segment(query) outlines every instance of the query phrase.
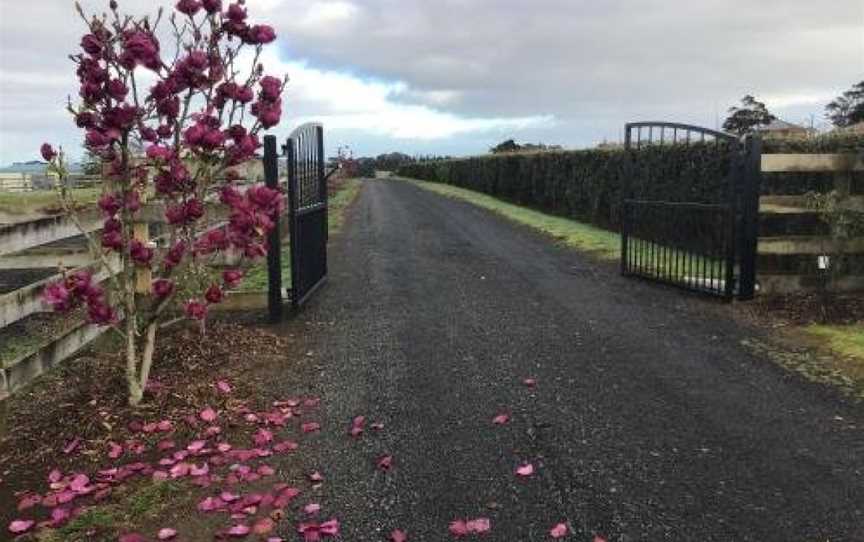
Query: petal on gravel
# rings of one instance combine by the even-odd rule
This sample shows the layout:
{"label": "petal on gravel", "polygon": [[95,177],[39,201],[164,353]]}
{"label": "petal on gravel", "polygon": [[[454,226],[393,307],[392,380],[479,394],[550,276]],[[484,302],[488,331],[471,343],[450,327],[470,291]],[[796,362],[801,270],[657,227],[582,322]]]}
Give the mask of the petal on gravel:
{"label": "petal on gravel", "polygon": [[498,425],[502,425],[506,424],[510,421],[510,417],[507,413],[503,413],[498,415],[493,418],[492,423]]}
{"label": "petal on gravel", "polygon": [[314,483],[320,483],[324,481],[324,477],[323,476],[320,472],[316,471],[308,475],[310,481]]}
{"label": "petal on gravel", "polygon": [[599,535],[595,535],[593,542],[607,542],[607,539]]}
{"label": "petal on gravel", "polygon": [[210,407],[207,407],[199,413],[199,417],[204,421],[209,423],[215,421],[217,417],[216,411]]}
{"label": "petal on gravel", "polygon": [[60,470],[56,468],[55,468],[50,471],[50,472],[48,476],[48,481],[51,483],[55,483],[60,481],[63,477],[63,476]]}
{"label": "petal on gravel", "polygon": [[246,537],[251,531],[250,527],[244,524],[238,524],[231,527],[227,532],[229,536],[237,538]]}
{"label": "petal on gravel", "polygon": [[390,538],[391,542],[407,542],[408,538],[406,533],[400,529],[396,529],[390,533]]}
{"label": "petal on gravel", "polygon": [[449,526],[449,530],[451,534],[458,537],[467,535],[468,531],[467,526],[465,520],[458,519],[451,522]]}
{"label": "petal on gravel", "polygon": [[314,515],[318,513],[321,509],[321,508],[320,504],[316,503],[308,503],[303,509],[306,514],[310,515]]}
{"label": "petal on gravel", "polygon": [[175,538],[177,534],[176,530],[172,528],[163,528],[158,531],[157,538],[160,540],[171,540]]}
{"label": "petal on gravel", "polygon": [[340,526],[338,519],[332,519],[325,522],[320,525],[320,532],[325,535],[330,536],[336,536],[339,534]]}
{"label": "petal on gravel", "polygon": [[390,455],[385,455],[380,458],[377,462],[377,467],[381,470],[385,471],[389,470],[392,466],[393,461],[393,457]]}
{"label": "petal on gravel", "polygon": [[118,542],[147,542],[147,539],[142,535],[138,533],[130,533],[124,534],[119,537]]}
{"label": "petal on gravel", "polygon": [[32,520],[22,520],[18,519],[10,522],[8,529],[11,533],[16,534],[20,534],[24,533],[28,531],[34,526],[35,522]]}
{"label": "petal on gravel", "polygon": [[533,465],[529,463],[525,463],[516,469],[516,474],[520,476],[527,477],[533,475],[535,471]]}
{"label": "petal on gravel", "polygon": [[562,538],[568,534],[569,530],[565,523],[558,523],[550,529],[549,533],[552,538],[557,539]]}
{"label": "petal on gravel", "polygon": [[318,422],[308,422],[302,424],[301,428],[304,433],[309,433],[319,431],[321,426]]}
{"label": "petal on gravel", "polygon": [[491,530],[491,521],[487,518],[478,518],[464,522],[468,533],[483,534]]}
{"label": "petal on gravel", "polygon": [[528,387],[532,387],[536,386],[537,382],[536,379],[532,378],[527,378],[523,380],[523,384]]}

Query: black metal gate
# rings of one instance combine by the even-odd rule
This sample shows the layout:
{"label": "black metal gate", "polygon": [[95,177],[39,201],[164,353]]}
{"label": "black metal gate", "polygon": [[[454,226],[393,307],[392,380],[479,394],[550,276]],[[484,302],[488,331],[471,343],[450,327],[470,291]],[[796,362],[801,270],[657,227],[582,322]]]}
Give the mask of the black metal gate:
{"label": "black metal gate", "polygon": [[[626,125],[625,145],[630,167],[627,192],[622,207],[622,246],[621,269],[623,275],[644,278],[694,291],[729,299],[737,295],[742,299],[752,299],[755,289],[756,246],[761,149],[758,137],[750,137],[744,142],[731,135],[700,127],[666,122],[640,122]],[[687,146],[687,154],[674,146]]]}
{"label": "black metal gate", "polygon": [[305,303],[314,292],[327,281],[328,202],[323,135],[323,127],[315,122],[299,126],[291,135],[286,143],[290,230],[291,256],[292,304],[297,307]]}

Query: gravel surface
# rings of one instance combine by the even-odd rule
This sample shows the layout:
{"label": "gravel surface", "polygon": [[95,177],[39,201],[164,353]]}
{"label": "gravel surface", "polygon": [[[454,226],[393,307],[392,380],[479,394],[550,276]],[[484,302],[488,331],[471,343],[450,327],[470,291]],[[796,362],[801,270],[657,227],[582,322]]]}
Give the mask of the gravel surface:
{"label": "gravel surface", "polygon": [[[308,374],[286,372],[274,385],[293,391],[310,375],[314,376],[313,392],[323,398],[319,418],[324,428],[293,468],[321,471],[326,480],[314,497],[324,505],[323,517],[338,516],[345,541],[382,541],[396,527],[416,541],[452,540],[447,525],[456,518],[490,517],[493,528],[484,541],[548,541],[551,526],[566,520],[575,533],[564,540],[589,540],[597,533],[611,540],[824,541],[864,540],[864,409],[844,402],[834,392],[802,381],[747,351],[740,342],[761,332],[742,327],[729,317],[729,306],[651,284],[621,278],[607,265],[600,265],[490,213],[398,181],[367,181],[343,233],[331,242],[331,282],[284,331],[296,333],[309,364]],[[385,424],[383,431],[368,430],[355,442],[346,435],[352,418],[361,414]],[[376,458],[392,453],[395,466],[386,474],[375,469]],[[525,460],[536,466],[535,476],[519,479],[513,470]],[[509,425],[493,425],[491,419],[502,411],[512,415]],[[528,376],[538,381],[534,388],[522,384]]]}

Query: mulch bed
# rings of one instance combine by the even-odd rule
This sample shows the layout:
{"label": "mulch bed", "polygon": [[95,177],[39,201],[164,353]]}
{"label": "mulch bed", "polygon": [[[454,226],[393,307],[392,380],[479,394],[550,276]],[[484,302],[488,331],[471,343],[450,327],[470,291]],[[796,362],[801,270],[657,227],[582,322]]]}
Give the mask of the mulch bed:
{"label": "mulch bed", "polygon": [[758,297],[753,301],[740,305],[745,315],[758,322],[767,322],[771,325],[793,326],[816,324],[849,325],[864,321],[864,297],[860,294],[851,294],[835,295],[825,298],[815,293],[801,293],[795,294]]}
{"label": "mulch bed", "polygon": [[[42,377],[30,388],[11,397],[2,406],[5,410],[4,430],[0,442],[0,503],[16,503],[24,491],[44,486],[46,474],[55,468],[63,472],[89,472],[104,465],[107,451],[114,442],[126,447],[137,441],[150,450],[161,437],[158,432],[148,432],[145,426],[159,420],[171,420],[178,429],[172,434],[177,438],[185,438],[183,421],[196,416],[204,404],[220,410],[233,408],[233,403],[259,397],[260,385],[251,369],[258,363],[285,360],[289,341],[264,329],[221,322],[210,322],[206,337],[195,327],[179,327],[165,331],[159,341],[152,374],[143,405],[135,409],[128,405],[121,343],[116,338],[100,345]],[[5,526],[16,512],[14,507],[4,507],[0,512],[0,540],[5,534]],[[215,383],[222,380],[230,383],[232,394],[221,393]]]}

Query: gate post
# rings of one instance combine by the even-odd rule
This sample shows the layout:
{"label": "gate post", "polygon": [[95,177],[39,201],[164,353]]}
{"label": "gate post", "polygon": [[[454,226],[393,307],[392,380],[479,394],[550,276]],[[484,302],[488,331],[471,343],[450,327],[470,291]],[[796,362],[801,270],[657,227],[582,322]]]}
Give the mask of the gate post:
{"label": "gate post", "polygon": [[746,153],[744,161],[742,195],[742,219],[741,260],[739,278],[739,300],[752,300],[755,295],[759,226],[759,202],[761,191],[761,166],[762,146],[761,135],[749,135],[746,140]]}
{"label": "gate post", "polygon": [[292,293],[291,294],[292,305],[296,310],[299,300],[297,294],[299,287],[299,242],[297,228],[297,221],[296,212],[298,205],[297,182],[296,143],[294,138],[290,137],[286,140],[287,160],[288,197],[289,219],[289,231],[291,262],[290,271]]}
{"label": "gate post", "polygon": [[[268,249],[267,253],[268,275],[268,311],[271,324],[281,322],[283,316],[281,268],[281,254],[282,246],[281,239],[280,218],[277,214],[274,218],[274,227],[268,235]],[[263,161],[265,181],[267,188],[279,190],[278,179],[278,167],[277,138],[272,135],[266,135],[264,139],[264,154]]]}

